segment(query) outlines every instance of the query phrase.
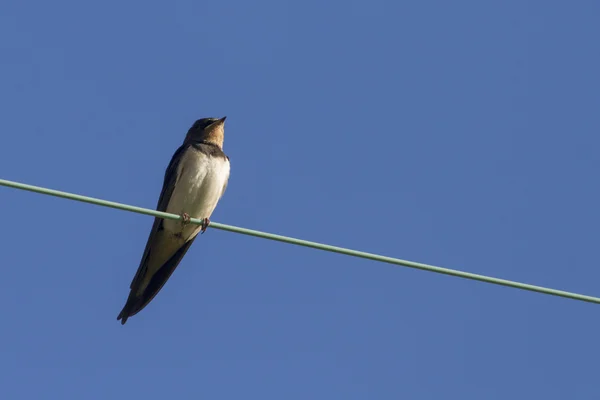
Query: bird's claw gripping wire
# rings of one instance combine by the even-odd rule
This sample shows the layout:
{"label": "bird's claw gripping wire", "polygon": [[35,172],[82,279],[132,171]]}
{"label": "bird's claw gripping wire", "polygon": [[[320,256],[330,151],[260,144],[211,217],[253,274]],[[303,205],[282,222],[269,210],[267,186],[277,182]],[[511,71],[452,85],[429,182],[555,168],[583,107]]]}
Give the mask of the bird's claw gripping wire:
{"label": "bird's claw gripping wire", "polygon": [[190,218],[189,214],[188,214],[184,212],[181,216],[182,220],[182,225],[185,226],[189,224],[190,222]]}
{"label": "bird's claw gripping wire", "polygon": [[[184,227],[190,223],[191,219],[189,214],[184,212],[181,216],[182,220],[182,224]],[[201,225],[201,233],[204,233],[210,224],[210,219],[208,218],[204,218]]]}
{"label": "bird's claw gripping wire", "polygon": [[210,224],[210,219],[208,218],[204,218],[202,223],[201,226],[201,234],[203,234],[206,230]]}

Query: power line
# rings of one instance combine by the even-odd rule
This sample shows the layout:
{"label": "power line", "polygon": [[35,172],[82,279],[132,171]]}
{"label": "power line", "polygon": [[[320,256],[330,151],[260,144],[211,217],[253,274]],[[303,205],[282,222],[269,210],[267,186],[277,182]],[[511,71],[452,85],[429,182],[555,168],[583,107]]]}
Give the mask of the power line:
{"label": "power line", "polygon": [[[287,243],[371,260],[418,269],[504,286],[587,302],[600,304],[600,298],[512,281],[440,267],[410,261],[334,246],[244,228],[218,223],[212,221],[208,227],[222,230]],[[0,179],[0,185],[62,198],[143,214],[174,220],[180,220],[181,216],[158,211],[95,198],[55,190],[6,180]],[[190,222],[196,224],[202,224],[202,219],[191,218]]]}

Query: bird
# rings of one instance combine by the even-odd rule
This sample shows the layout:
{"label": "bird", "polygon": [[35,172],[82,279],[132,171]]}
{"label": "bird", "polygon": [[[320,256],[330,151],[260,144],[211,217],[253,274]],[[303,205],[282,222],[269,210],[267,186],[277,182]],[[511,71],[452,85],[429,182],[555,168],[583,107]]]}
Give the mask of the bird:
{"label": "bird", "polygon": [[[210,223],[210,217],[227,188],[230,172],[230,159],[223,151],[225,117],[219,119],[213,118],[204,118],[196,120],[187,133],[182,145],[176,150],[165,172],[163,185],[156,209],[162,212],[180,215],[181,220],[173,220],[156,217],[151,230],[137,271],[130,285],[130,292],[125,305],[117,318],[123,326],[129,318],[144,309],[164,286],[200,232],[204,233]],[[204,219],[202,225],[190,224],[190,218]]]}

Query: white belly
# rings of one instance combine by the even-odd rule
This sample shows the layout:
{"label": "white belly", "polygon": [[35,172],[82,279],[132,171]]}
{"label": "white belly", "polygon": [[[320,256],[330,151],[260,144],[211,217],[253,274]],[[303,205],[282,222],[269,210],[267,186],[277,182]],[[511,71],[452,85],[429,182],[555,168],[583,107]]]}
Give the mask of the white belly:
{"label": "white belly", "polygon": [[[229,161],[222,158],[208,156],[194,149],[190,149],[184,155],[179,165],[178,171],[180,175],[165,212],[181,215],[186,212],[191,218],[209,218],[214,210],[222,194],[224,186],[228,179],[230,168]],[[201,226],[193,224],[188,225],[182,230],[182,221],[164,220],[164,228],[168,231],[177,234],[181,233],[181,237],[185,240],[197,234]]]}

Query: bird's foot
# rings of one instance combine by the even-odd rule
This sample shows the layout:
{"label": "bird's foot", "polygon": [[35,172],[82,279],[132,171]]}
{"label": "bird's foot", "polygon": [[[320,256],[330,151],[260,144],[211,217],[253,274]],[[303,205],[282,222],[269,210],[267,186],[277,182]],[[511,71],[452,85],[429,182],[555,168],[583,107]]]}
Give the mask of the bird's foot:
{"label": "bird's foot", "polygon": [[203,234],[206,230],[210,224],[210,219],[208,218],[204,218],[202,223],[201,226],[201,234]]}
{"label": "bird's foot", "polygon": [[190,218],[189,214],[185,213],[184,212],[181,216],[182,220],[182,225],[185,226],[189,224],[190,222]]}

